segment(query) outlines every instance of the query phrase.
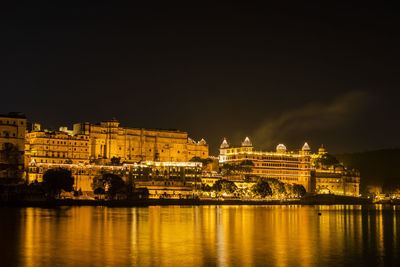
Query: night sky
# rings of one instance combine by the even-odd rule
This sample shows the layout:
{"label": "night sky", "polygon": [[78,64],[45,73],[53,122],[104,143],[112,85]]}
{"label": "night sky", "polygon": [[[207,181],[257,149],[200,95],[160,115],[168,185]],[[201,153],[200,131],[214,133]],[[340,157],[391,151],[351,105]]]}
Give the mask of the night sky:
{"label": "night sky", "polygon": [[400,147],[399,90],[400,70],[400,21],[398,8],[382,1],[366,6],[366,3],[331,6],[308,2],[309,6],[288,4],[280,6],[225,2],[220,4],[191,1],[184,3],[140,1],[136,5],[118,6],[104,2],[90,5],[65,6],[35,2],[31,4],[3,5],[0,9],[0,82],[1,98],[0,113],[19,111],[26,113],[30,121],[39,122],[48,127],[57,127],[83,121],[97,122],[115,117],[125,126],[156,128],[176,128],[187,131],[196,141],[203,137],[210,143],[210,152],[215,155],[223,137],[237,144],[248,135],[256,147],[265,150],[274,150],[277,143],[285,143],[289,149],[299,149],[306,140],[314,151],[323,142],[332,153],[350,152]]}

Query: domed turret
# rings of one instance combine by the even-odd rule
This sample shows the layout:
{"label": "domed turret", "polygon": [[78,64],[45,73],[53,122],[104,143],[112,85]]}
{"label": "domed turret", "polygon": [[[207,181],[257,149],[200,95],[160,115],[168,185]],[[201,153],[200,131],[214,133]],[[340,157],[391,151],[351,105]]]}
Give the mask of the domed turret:
{"label": "domed turret", "polygon": [[310,147],[307,142],[305,142],[302,148],[303,151],[310,151],[311,150]]}
{"label": "domed turret", "polygon": [[220,146],[221,149],[226,148],[230,147],[229,146],[228,142],[227,141],[225,137],[224,139]]}
{"label": "domed turret", "polygon": [[320,148],[318,150],[318,154],[323,155],[323,154],[327,154],[326,148],[325,150],[323,143]]}
{"label": "domed turret", "polygon": [[276,151],[279,153],[285,153],[286,151],[286,146],[283,144],[278,144],[276,148]]}
{"label": "domed turret", "polygon": [[250,140],[249,137],[246,137],[244,141],[242,142],[242,146],[250,146],[251,148],[252,144]]}

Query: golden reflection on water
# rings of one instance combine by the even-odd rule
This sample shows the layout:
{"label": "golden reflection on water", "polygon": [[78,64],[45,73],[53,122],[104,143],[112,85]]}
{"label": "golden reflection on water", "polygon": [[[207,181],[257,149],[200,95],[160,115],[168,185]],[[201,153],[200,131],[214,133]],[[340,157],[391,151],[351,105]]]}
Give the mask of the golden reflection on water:
{"label": "golden reflection on water", "polygon": [[[19,208],[19,224],[13,240],[0,240],[15,244],[18,265],[25,266],[147,266],[303,266],[349,266],[371,264],[390,264],[399,260],[398,235],[400,210],[395,207],[385,207],[378,205],[371,207],[335,205],[327,206],[174,206],[138,208],[76,207],[53,209],[31,208]],[[1,225],[3,230],[9,225]]]}

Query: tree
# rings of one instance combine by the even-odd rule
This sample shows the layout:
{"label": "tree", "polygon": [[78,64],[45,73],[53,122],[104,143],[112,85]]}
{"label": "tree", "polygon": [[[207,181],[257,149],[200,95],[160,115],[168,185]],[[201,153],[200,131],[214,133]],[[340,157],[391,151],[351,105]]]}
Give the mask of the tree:
{"label": "tree", "polygon": [[324,168],[328,168],[331,166],[335,166],[339,164],[339,161],[333,155],[329,154],[325,154],[315,160],[315,165],[318,167]]}
{"label": "tree", "polygon": [[103,192],[100,190],[104,190],[104,191],[109,197],[112,201],[114,199],[117,193],[122,193],[126,191],[126,185],[125,183],[120,176],[115,174],[109,173],[105,173],[101,176],[97,177],[95,177],[93,181],[92,188],[98,192]]}
{"label": "tree", "polygon": [[280,197],[287,194],[284,184],[276,179],[272,178],[268,178],[267,181],[272,190],[273,195],[277,196],[275,197]]}
{"label": "tree", "polygon": [[303,197],[306,193],[306,191],[303,185],[297,184],[293,184],[293,192],[295,196],[299,197]]}
{"label": "tree", "polygon": [[220,193],[233,194],[237,189],[237,187],[234,183],[234,182],[223,179],[216,181],[212,187],[213,191],[220,192]]}
{"label": "tree", "polygon": [[4,143],[3,148],[1,151],[3,155],[2,157],[5,161],[7,163],[11,165],[17,165],[19,164],[20,154],[17,147],[14,144],[10,143]]}
{"label": "tree", "polygon": [[223,175],[223,176],[227,176],[231,175],[234,170],[235,170],[234,166],[230,164],[224,163],[220,168]]}
{"label": "tree", "polygon": [[251,191],[257,196],[261,196],[259,197],[264,198],[268,196],[272,196],[272,192],[271,188],[268,183],[265,179],[259,179],[257,183],[256,184],[252,186]]}
{"label": "tree", "polygon": [[224,176],[228,176],[232,174],[238,174],[249,173],[251,172],[253,167],[254,167],[254,163],[250,160],[245,160],[238,164],[230,164],[226,163],[221,166],[221,171]]}
{"label": "tree", "polygon": [[201,186],[201,190],[205,192],[209,192],[212,191],[212,187],[211,187],[207,184],[202,183]]}
{"label": "tree", "polygon": [[121,164],[121,158],[119,157],[112,157],[111,160],[111,165],[116,166],[122,165]]}
{"label": "tree", "polygon": [[251,172],[253,167],[254,167],[254,163],[250,160],[245,160],[241,162],[238,167],[238,171],[241,172],[249,173]]}
{"label": "tree", "polygon": [[253,161],[249,160],[244,160],[239,164],[242,166],[254,166],[254,165]]}
{"label": "tree", "polygon": [[95,189],[94,190],[94,194],[98,195],[102,195],[106,193],[105,192],[104,188],[99,187]]}
{"label": "tree", "polygon": [[15,145],[11,143],[4,143],[2,147],[0,143],[0,171],[3,171],[7,173],[6,179],[7,178],[13,178],[11,179],[23,177],[22,176],[22,152],[18,151],[18,147]]}
{"label": "tree", "polygon": [[63,168],[57,168],[53,169],[50,169],[44,173],[42,185],[44,189],[48,196],[48,197],[53,198],[58,195],[59,197],[60,195],[62,190],[69,192],[73,191],[74,178],[73,178],[70,170]]}
{"label": "tree", "polygon": [[288,183],[284,183],[284,185],[285,191],[287,196],[294,196],[295,194],[294,195],[294,190],[293,185]]}
{"label": "tree", "polygon": [[149,197],[149,190],[146,188],[138,188],[137,191],[136,190],[139,199],[148,199]]}
{"label": "tree", "polygon": [[191,158],[189,161],[190,162],[200,162],[202,163],[202,167],[204,168],[209,164],[213,162],[214,161],[210,158],[201,158],[196,156],[196,157]]}

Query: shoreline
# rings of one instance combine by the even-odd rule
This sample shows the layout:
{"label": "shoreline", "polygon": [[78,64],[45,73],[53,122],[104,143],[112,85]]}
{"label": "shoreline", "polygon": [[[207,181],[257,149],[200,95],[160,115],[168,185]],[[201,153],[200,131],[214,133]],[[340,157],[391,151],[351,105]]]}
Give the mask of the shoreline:
{"label": "shoreline", "polygon": [[[219,199],[157,199],[135,200],[90,200],[68,199],[46,200],[24,200],[2,201],[0,202],[0,206],[5,207],[48,207],[71,206],[93,206],[116,207],[137,207],[160,206],[171,206],[175,205],[184,206],[224,205],[367,205],[374,204],[370,199],[362,198],[327,195],[307,197],[299,200],[254,200],[232,199],[227,199],[223,200]],[[400,204],[400,203],[387,203],[390,204]]]}

